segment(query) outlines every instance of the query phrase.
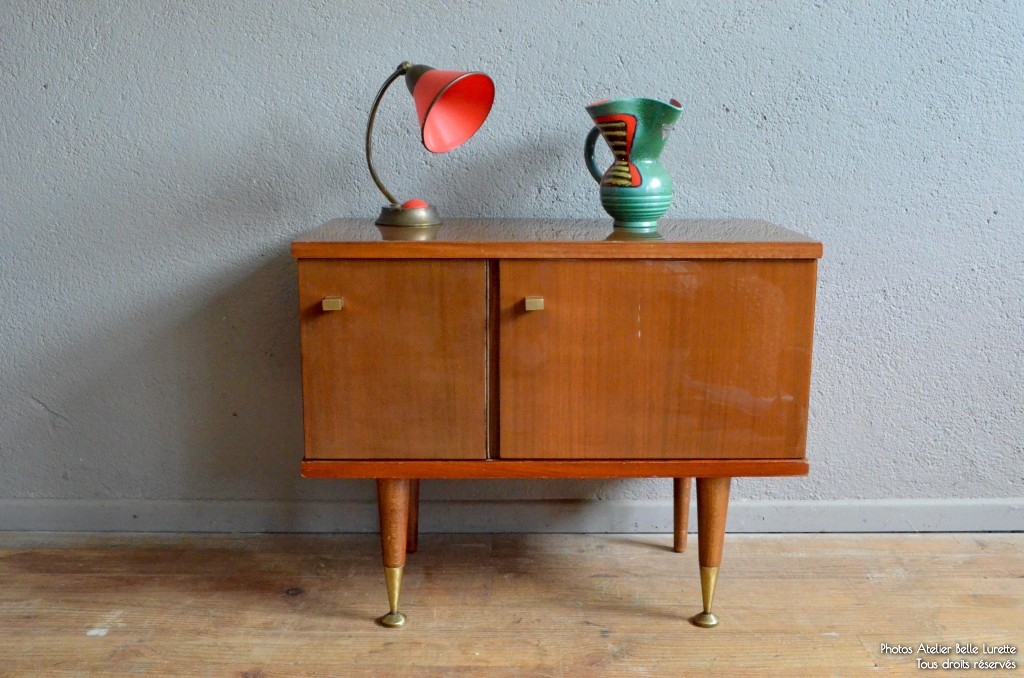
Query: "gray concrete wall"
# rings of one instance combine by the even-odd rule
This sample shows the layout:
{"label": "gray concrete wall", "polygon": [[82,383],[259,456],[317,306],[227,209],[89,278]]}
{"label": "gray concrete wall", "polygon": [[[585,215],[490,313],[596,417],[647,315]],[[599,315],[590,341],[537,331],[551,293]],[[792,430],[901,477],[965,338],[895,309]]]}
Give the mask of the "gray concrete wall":
{"label": "gray concrete wall", "polygon": [[[1024,3],[759,2],[350,2],[147,2],[6,0],[0,12],[0,529],[372,529],[372,481],[301,481],[301,417],[295,271],[287,249],[291,239],[334,217],[375,215],[382,202],[364,167],[362,137],[369,104],[386,75],[402,60],[489,72],[499,88],[492,115],[477,137],[451,154],[433,157],[418,145],[411,102],[399,89],[384,100],[375,147],[381,175],[400,197],[426,196],[449,216],[603,217],[594,186],[580,159],[589,121],[582,106],[600,98],[641,95],[682,100],[686,109],[662,158],[678,188],[670,217],[763,217],[823,240],[808,478],[736,481],[733,527],[755,529],[1022,529],[1024,494],[1024,176]],[[666,481],[576,482],[428,482],[424,520],[433,529],[661,529],[668,519]]]}

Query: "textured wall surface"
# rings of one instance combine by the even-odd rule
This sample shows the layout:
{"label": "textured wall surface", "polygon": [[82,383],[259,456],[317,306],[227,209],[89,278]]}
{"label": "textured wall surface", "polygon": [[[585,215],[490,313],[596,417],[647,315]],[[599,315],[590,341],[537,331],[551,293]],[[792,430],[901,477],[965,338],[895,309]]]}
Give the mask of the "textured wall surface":
{"label": "textured wall surface", "polygon": [[[295,277],[289,240],[334,217],[375,215],[382,202],[363,165],[362,135],[371,100],[386,76],[401,60],[489,72],[499,88],[491,117],[476,138],[450,154],[433,157],[418,145],[411,102],[398,88],[381,107],[375,153],[383,179],[402,198],[426,196],[448,216],[603,217],[595,186],[581,163],[581,147],[590,123],[582,107],[595,99],[638,95],[681,100],[686,109],[662,157],[678,192],[670,217],[762,217],[823,240],[808,478],[739,480],[733,497],[762,500],[1019,498],[1024,496],[1024,124],[1024,3],[881,2],[554,2],[486,3],[478,1],[152,2],[5,0],[0,9],[0,498],[22,507],[62,505],[53,526],[75,528],[75,507],[91,502],[192,500],[277,502],[367,500],[373,483],[300,480],[301,413]],[[665,482],[493,482],[429,483],[423,497],[436,500],[665,499]]]}

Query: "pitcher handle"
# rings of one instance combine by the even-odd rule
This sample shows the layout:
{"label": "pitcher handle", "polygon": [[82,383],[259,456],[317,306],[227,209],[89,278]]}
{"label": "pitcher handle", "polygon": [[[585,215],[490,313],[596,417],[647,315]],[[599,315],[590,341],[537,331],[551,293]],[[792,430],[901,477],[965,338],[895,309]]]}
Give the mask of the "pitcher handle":
{"label": "pitcher handle", "polygon": [[598,168],[594,159],[595,147],[597,139],[600,135],[600,130],[595,125],[588,134],[586,138],[584,150],[584,159],[588,169],[596,181],[600,183],[603,177],[603,173]]}

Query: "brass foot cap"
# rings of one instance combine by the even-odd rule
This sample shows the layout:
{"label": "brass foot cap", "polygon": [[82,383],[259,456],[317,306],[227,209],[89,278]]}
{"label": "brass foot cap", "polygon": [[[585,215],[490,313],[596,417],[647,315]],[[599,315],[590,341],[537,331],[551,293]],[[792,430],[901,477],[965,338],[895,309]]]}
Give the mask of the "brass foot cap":
{"label": "brass foot cap", "polygon": [[389,612],[389,613],[381,617],[377,620],[382,626],[389,628],[398,628],[403,626],[406,621],[406,616],[399,612]]}
{"label": "brass foot cap", "polygon": [[703,628],[711,628],[718,625],[719,621],[715,615],[710,612],[702,612],[691,619],[692,623],[697,626]]}

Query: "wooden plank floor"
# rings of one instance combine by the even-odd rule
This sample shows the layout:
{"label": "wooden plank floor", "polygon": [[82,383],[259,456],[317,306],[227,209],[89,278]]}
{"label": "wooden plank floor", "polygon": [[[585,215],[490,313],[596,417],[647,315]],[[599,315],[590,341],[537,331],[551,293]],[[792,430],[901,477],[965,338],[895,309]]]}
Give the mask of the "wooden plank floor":
{"label": "wooden plank floor", "polygon": [[[975,644],[980,652],[966,659],[1022,662],[1024,649],[1024,534],[890,535],[728,535],[715,607],[722,624],[708,631],[687,622],[701,607],[695,538],[686,554],[671,553],[671,535],[421,535],[420,552],[409,557],[401,606],[410,618],[406,628],[389,631],[372,622],[387,607],[376,535],[296,536],[100,536],[0,533],[0,676],[229,676],[251,678],[322,676],[635,676],[731,675],[782,676],[916,675],[919,644]],[[912,655],[884,654],[881,644],[911,646]],[[1008,645],[1017,649],[1014,655],[983,655],[984,648]],[[1024,670],[972,670],[983,675],[1024,675]]]}

